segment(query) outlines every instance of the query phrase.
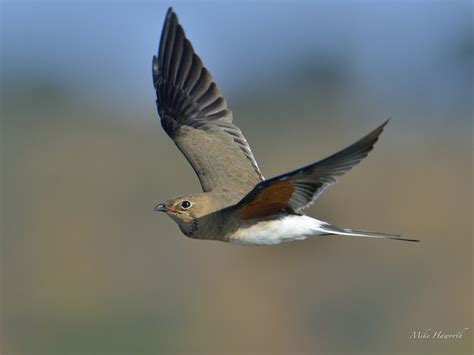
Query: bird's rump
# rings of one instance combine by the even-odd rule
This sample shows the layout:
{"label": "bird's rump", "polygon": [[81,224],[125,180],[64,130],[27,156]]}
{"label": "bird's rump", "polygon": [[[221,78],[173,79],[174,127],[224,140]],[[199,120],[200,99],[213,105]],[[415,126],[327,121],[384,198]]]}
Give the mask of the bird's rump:
{"label": "bird's rump", "polygon": [[326,188],[334,183],[337,177],[343,175],[367,156],[378,139],[388,121],[386,121],[366,136],[342,150],[322,160],[299,169],[258,183],[239,203],[231,207],[232,211],[237,212],[239,217],[244,220],[267,217],[286,211],[296,213],[312,204]]}
{"label": "bird's rump", "polygon": [[154,56],[152,68],[154,84],[157,96],[157,106],[163,128],[173,140],[197,173],[204,191],[210,191],[220,186],[237,185],[242,186],[242,190],[248,191],[263,178],[247,142],[239,128],[232,123],[232,113],[209,72],[203,65],[183,31],[173,10],[169,8],[165,21],[160,43],[158,56]]}

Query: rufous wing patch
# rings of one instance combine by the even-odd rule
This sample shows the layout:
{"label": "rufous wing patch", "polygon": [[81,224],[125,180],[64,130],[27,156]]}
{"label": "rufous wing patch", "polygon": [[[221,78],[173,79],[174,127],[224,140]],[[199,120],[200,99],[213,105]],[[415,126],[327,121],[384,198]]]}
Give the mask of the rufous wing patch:
{"label": "rufous wing patch", "polygon": [[257,218],[264,218],[278,213],[284,208],[294,192],[294,188],[289,180],[274,183],[262,189],[253,200],[242,206],[239,213],[239,217],[243,220],[247,220]]}

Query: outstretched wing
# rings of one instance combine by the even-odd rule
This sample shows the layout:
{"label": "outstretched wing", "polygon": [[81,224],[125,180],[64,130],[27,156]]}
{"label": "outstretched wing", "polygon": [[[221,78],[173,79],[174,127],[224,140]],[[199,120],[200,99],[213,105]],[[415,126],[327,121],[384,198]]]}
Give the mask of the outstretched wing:
{"label": "outstretched wing", "polygon": [[387,121],[363,138],[348,147],[329,157],[300,169],[260,182],[237,204],[230,208],[238,213],[239,217],[244,220],[256,218],[262,218],[277,214],[283,211],[298,212],[312,204],[326,188],[334,183],[337,177],[343,175],[369,154],[388,121]]}
{"label": "outstretched wing", "polygon": [[186,37],[171,7],[167,13],[161,37],[158,56],[153,58],[153,80],[157,96],[157,106],[163,128],[173,140],[197,173],[204,191],[210,191],[219,186],[235,186],[247,191],[263,179],[249,146],[239,128],[232,123],[232,113],[228,108],[226,102],[209,73],[195,53],[191,44]]}

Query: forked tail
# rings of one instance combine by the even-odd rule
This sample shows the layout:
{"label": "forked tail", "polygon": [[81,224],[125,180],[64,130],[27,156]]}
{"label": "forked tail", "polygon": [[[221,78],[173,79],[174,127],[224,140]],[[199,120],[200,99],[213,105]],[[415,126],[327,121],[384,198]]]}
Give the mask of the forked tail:
{"label": "forked tail", "polygon": [[411,239],[401,238],[400,235],[384,233],[350,229],[343,229],[329,224],[323,226],[325,232],[326,230],[329,235],[335,235],[348,236],[361,237],[398,240],[413,242],[420,242],[416,239]]}

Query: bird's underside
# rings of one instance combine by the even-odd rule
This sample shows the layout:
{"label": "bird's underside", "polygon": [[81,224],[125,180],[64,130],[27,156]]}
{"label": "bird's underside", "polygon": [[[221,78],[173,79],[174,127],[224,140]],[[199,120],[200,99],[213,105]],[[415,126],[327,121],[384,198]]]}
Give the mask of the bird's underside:
{"label": "bird's underside", "polygon": [[[326,188],[366,157],[373,147],[388,121],[384,123],[355,143],[325,159],[285,174],[265,180],[246,140],[239,128],[233,124],[232,113],[208,70],[204,66],[187,38],[171,7],[167,13],[161,37],[158,55],[153,58],[153,81],[157,96],[157,106],[162,126],[195,170],[204,192],[177,198],[157,206],[158,210],[167,212],[177,223],[186,235],[196,238],[221,240],[244,244],[275,244],[285,241],[303,239],[313,235],[341,235],[401,239],[396,235],[342,229],[301,214],[302,210],[312,204]],[[189,202],[189,207],[183,207],[185,202]]]}

